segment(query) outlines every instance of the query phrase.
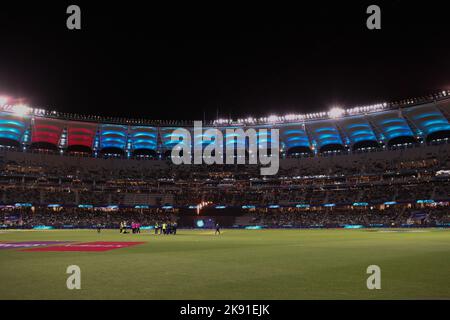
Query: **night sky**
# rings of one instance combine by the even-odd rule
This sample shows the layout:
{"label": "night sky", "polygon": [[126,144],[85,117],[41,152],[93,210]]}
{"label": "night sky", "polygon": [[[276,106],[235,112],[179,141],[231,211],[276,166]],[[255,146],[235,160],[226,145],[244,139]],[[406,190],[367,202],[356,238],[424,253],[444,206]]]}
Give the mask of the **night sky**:
{"label": "night sky", "polygon": [[[340,5],[318,2],[313,6],[299,2],[294,6],[275,7],[275,3],[244,7],[240,4],[227,2],[180,6],[174,1],[164,5],[144,5],[140,2],[106,2],[95,5],[78,1],[66,2],[39,5],[2,6],[0,13],[0,93],[25,98],[31,105],[64,112],[153,119],[213,119],[218,112],[220,118],[325,111],[332,106],[350,107],[423,95],[450,88],[450,21],[444,3],[425,1],[420,5],[405,1],[374,2]],[[66,28],[66,9],[69,4],[79,4],[82,12],[82,31],[71,31]],[[379,4],[382,11],[382,30],[371,31],[366,28],[367,4]]]}

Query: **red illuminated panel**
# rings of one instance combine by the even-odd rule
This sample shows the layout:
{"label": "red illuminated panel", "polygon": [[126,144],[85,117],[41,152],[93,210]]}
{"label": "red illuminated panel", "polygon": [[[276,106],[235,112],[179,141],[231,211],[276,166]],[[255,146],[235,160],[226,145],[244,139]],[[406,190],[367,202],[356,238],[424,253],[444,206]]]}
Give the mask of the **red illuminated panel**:
{"label": "red illuminated panel", "polygon": [[70,121],[67,126],[68,140],[68,147],[79,146],[90,148],[92,149],[95,136],[97,129],[97,124],[95,123],[82,122]]}
{"label": "red illuminated panel", "polygon": [[32,135],[31,142],[34,144],[49,144],[57,146],[61,136],[65,123],[64,121],[53,119],[39,118],[35,118],[32,127]]}

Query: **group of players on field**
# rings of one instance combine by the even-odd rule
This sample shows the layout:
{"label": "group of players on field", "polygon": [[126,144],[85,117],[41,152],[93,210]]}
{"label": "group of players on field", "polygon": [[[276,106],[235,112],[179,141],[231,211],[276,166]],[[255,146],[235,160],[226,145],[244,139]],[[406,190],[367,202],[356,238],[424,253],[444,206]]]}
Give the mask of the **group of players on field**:
{"label": "group of players on field", "polygon": [[[166,235],[171,234],[176,234],[178,226],[176,222],[164,223],[160,224],[157,222],[154,227],[154,231],[155,235],[162,234]],[[140,233],[141,224],[139,223],[132,222],[131,225],[132,233]],[[127,230],[128,227],[126,222],[124,222],[126,221],[120,222],[119,228],[119,232],[122,233],[128,233]],[[217,223],[215,226],[215,234],[220,234],[220,225]],[[98,233],[100,233],[104,226],[100,224],[97,224],[96,227]]]}
{"label": "group of players on field", "polygon": [[173,234],[175,235],[177,231],[177,223],[175,222],[171,223],[162,223],[161,225],[158,223],[156,223],[154,227],[155,233],[155,235],[159,234],[163,234],[165,235],[169,234]]}

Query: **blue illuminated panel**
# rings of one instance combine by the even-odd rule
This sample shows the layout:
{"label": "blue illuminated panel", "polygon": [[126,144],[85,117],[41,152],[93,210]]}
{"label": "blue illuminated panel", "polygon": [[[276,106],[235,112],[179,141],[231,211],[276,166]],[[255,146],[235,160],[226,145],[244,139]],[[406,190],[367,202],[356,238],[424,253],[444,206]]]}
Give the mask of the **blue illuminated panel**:
{"label": "blue illuminated panel", "polygon": [[280,128],[280,139],[282,144],[284,144],[284,149],[288,150],[292,148],[306,148],[310,149],[311,145],[304,126],[300,124],[296,125],[284,126]]}
{"label": "blue illuminated panel", "polygon": [[214,142],[214,135],[207,134],[206,131],[212,128],[204,127],[202,131],[203,131],[202,134],[192,136],[194,137],[192,138],[198,141],[192,141],[193,144],[194,142],[197,146],[200,145],[204,148]]}
{"label": "blue illuminated panel", "polygon": [[261,126],[259,127],[255,127],[258,139],[258,148],[262,148],[267,146],[267,148],[270,148],[271,146],[272,141],[271,136],[271,132],[270,130],[274,127],[272,126]]}
{"label": "blue illuminated panel", "polygon": [[127,126],[119,125],[104,124],[101,125],[100,140],[100,149],[110,148],[114,148],[122,150],[125,150],[127,141]]}
{"label": "blue illuminated panel", "polygon": [[448,121],[440,111],[433,105],[426,105],[410,108],[404,111],[405,115],[411,120],[411,122],[421,131],[417,133],[425,137],[433,133],[445,131],[450,131],[450,125]]}
{"label": "blue illuminated panel", "polygon": [[320,121],[318,122],[314,122],[307,125],[307,126],[313,137],[316,143],[318,148],[320,149],[328,145],[339,145],[343,146],[344,144],[338,130],[335,125],[332,121]]}
{"label": "blue illuminated panel", "polygon": [[339,126],[345,133],[349,139],[352,145],[359,143],[368,142],[377,142],[377,137],[371,126],[367,120],[363,117],[350,117],[352,118],[341,119]]}
{"label": "blue illuminated panel", "polygon": [[[226,150],[226,147],[230,145],[235,147],[237,149],[245,149],[248,144],[247,140],[243,142],[239,139],[237,139],[238,134],[236,133],[226,133],[226,129],[232,130],[236,130],[240,128],[238,127],[228,127],[221,130],[223,134],[224,139],[223,144],[224,142],[224,147]],[[245,128],[242,128],[244,131],[245,133]]]}
{"label": "blue illuminated panel", "polygon": [[157,129],[154,127],[136,126],[130,127],[130,138],[133,151],[134,150],[140,150],[144,149],[151,150],[157,150]]}
{"label": "blue illuminated panel", "polygon": [[388,111],[375,115],[371,116],[376,126],[381,130],[384,140],[388,142],[393,139],[402,137],[411,138],[415,136],[405,119],[401,117],[398,111]]}
{"label": "blue illuminated panel", "polygon": [[[162,144],[162,148],[165,150],[170,150],[182,140],[186,143],[186,138],[189,138],[184,135],[178,135],[173,132],[179,127],[165,127],[160,129],[160,132]],[[187,129],[192,135],[192,129],[190,128],[184,128]],[[176,139],[174,140],[176,141],[171,141],[172,138]],[[190,142],[193,143],[193,141]]]}
{"label": "blue illuminated panel", "polygon": [[[244,150],[249,151],[249,143],[252,139],[246,135],[246,132],[251,132],[252,129],[256,132],[257,142],[257,146],[263,146],[264,143],[269,149],[271,144],[270,131],[270,127],[228,127],[222,130],[224,137],[224,142],[225,148],[230,145],[234,146],[238,150]],[[225,129],[237,130],[241,129],[244,132],[244,136],[238,137],[238,133],[231,133],[227,134]],[[267,133],[259,132],[260,129],[267,129]]]}
{"label": "blue illuminated panel", "polygon": [[21,141],[27,126],[27,122],[29,121],[29,118],[26,118],[7,113],[2,112],[0,115],[0,139],[10,140],[15,142],[19,144]]}
{"label": "blue illuminated panel", "polygon": [[253,140],[246,136],[246,132],[253,130],[255,131],[257,139],[257,146],[259,149],[264,148],[270,149],[272,143],[271,134],[270,130],[274,128],[274,126],[258,126],[254,127],[228,127],[228,129],[232,129],[234,130],[238,129],[242,129],[244,133],[244,139],[241,137],[238,138],[237,133],[227,134],[224,129],[222,130],[224,137],[224,145],[226,150],[227,145],[233,145],[236,149],[241,151],[245,150],[251,153],[251,150],[249,150],[249,142]]}

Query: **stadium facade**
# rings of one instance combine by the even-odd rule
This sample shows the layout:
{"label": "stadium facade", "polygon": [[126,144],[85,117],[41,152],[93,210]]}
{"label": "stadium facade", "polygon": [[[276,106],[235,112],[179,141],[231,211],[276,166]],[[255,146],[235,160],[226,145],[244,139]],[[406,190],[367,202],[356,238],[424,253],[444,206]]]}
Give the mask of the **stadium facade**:
{"label": "stadium facade", "polygon": [[[224,132],[228,128],[253,128],[258,130],[264,128],[279,128],[280,138],[280,150],[284,156],[303,155],[311,156],[332,153],[350,153],[362,150],[389,148],[404,145],[425,144],[435,141],[447,140],[450,136],[450,91],[443,91],[438,94],[396,102],[357,107],[348,109],[335,108],[329,111],[302,115],[271,116],[257,119],[253,118],[233,120],[217,120],[205,123],[204,129],[217,128]],[[182,137],[174,137],[173,133],[178,127],[193,131],[193,123],[186,121],[160,121],[84,116],[30,108],[20,105],[9,104],[4,100],[0,114],[0,146],[23,150],[39,150],[58,151],[62,153],[82,153],[98,157],[104,156],[164,158],[169,155],[172,148]],[[257,137],[259,143],[265,142],[270,144],[270,131]],[[212,141],[203,141],[204,146]],[[244,144],[235,148],[245,148]]]}

